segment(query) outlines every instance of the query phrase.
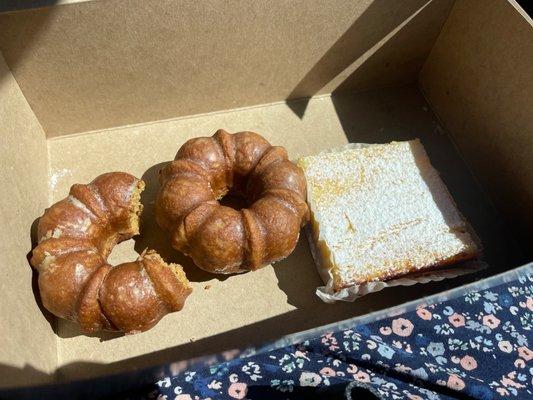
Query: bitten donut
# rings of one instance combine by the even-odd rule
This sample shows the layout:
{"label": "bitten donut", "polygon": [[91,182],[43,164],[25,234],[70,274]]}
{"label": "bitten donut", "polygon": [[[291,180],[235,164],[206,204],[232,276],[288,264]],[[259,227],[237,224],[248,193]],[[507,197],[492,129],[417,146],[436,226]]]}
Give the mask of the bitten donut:
{"label": "bitten donut", "polygon": [[[295,248],[301,227],[309,220],[309,212],[306,200],[306,182],[302,170],[288,159],[287,152],[283,147],[273,146],[259,134],[251,132],[241,132],[232,134],[220,129],[211,137],[200,137],[189,140],[180,148],[174,160],[162,169],[160,176],[161,187],[155,202],[155,213],[158,224],[170,233],[173,247],[191,257],[197,266],[209,272],[227,274],[254,270],[287,257]],[[249,206],[241,211],[221,205],[218,201],[230,191],[242,194]]]}
{"label": "bitten donut", "polygon": [[43,305],[56,316],[78,322],[83,331],[118,330],[129,334],[151,329],[165,314],[182,309],[185,300],[192,290],[181,267],[174,264],[166,264],[155,251],[145,251],[136,261],[112,266],[105,261],[117,242],[126,240],[139,233],[139,219],[142,209],[140,194],[144,187],[144,182],[126,173],[114,172],[100,175],[89,184],[76,184],[72,186],[69,196],[51,206],[38,221],[38,243],[32,254],[31,264],[39,272],[38,283]]}

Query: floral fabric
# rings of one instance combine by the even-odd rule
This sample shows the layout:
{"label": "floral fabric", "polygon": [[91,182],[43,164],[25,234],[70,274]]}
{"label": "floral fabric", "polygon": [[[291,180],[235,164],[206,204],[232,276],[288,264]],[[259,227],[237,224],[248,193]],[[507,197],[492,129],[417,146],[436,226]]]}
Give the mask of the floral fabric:
{"label": "floral fabric", "polygon": [[515,281],[485,290],[473,291],[453,300],[429,306],[421,304],[414,311],[368,324],[355,326],[351,329],[334,332],[287,347],[250,357],[233,360],[204,370],[187,371],[179,376],[164,378],[142,395],[143,399],[173,400],[262,399],[325,398],[337,388],[340,398],[344,398],[344,386],[354,382],[368,388],[375,398],[388,399],[434,400],[441,399],[533,399],[533,275],[530,271]]}

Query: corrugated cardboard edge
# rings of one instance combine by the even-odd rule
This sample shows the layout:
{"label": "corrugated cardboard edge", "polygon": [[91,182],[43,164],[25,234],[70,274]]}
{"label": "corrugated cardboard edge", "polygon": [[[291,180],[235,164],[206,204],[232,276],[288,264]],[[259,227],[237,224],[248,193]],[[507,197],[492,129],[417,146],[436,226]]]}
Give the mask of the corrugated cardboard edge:
{"label": "corrugated cardboard edge", "polygon": [[[308,224],[305,230],[309,243],[311,252],[319,273],[326,285],[316,288],[316,295],[322,300],[327,303],[333,303],[337,301],[345,301],[352,302],[361,297],[370,293],[377,292],[389,287],[400,286],[410,286],[420,283],[425,283],[458,277],[464,275],[480,271],[488,267],[483,261],[477,259],[456,264],[452,267],[431,271],[417,273],[386,281],[374,281],[363,284],[350,286],[339,291],[335,291],[333,285],[333,277],[329,269],[322,265],[311,230],[310,224]],[[373,144],[359,143],[349,143],[347,145],[326,150],[319,154],[339,152],[349,149],[358,149],[373,146]],[[477,243],[479,248],[481,248],[481,243],[471,226],[468,226],[469,232]]]}

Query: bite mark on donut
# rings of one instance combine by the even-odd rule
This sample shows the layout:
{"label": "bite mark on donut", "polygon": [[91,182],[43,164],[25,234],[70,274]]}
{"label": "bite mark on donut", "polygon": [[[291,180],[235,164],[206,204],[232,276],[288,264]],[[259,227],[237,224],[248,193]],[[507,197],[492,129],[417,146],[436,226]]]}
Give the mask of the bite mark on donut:
{"label": "bite mark on donut", "polygon": [[141,202],[141,193],[145,190],[145,185],[144,181],[140,180],[132,187],[133,192],[131,196],[131,203],[129,211],[129,224],[132,237],[133,236],[139,234],[140,228],[140,217],[143,210],[143,206]]}
{"label": "bite mark on donut", "polygon": [[[185,275],[178,264],[168,265],[152,250],[132,263],[125,263],[112,267],[104,261],[117,241],[128,239],[139,233],[140,217],[143,208],[140,199],[145,186],[143,181],[124,173],[108,173],[98,177],[88,185],[74,185],[69,196],[51,206],[40,220],[39,232],[48,229],[33,252],[30,264],[39,271],[39,286],[44,306],[57,316],[78,321],[83,331],[95,331],[103,329],[121,330],[127,334],[147,330],[157,323],[166,314],[181,308],[191,290]],[[108,210],[105,219],[99,218],[94,210]],[[148,262],[153,263],[152,272],[147,271],[144,266]],[[142,300],[136,306],[129,303],[130,299]],[[106,282],[112,284],[102,291]],[[176,290],[167,290],[168,286]]]}

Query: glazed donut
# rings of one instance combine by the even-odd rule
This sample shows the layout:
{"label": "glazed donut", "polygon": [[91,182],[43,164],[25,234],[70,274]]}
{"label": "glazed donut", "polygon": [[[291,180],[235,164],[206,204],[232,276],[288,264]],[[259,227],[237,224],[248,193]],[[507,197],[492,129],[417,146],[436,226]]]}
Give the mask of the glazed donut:
{"label": "glazed donut", "polygon": [[139,219],[142,209],[140,194],[144,187],[144,182],[127,173],[115,172],[100,175],[89,184],[76,184],[71,187],[69,196],[48,208],[39,220],[37,232],[39,242],[32,253],[31,264],[39,272],[38,283],[43,306],[56,316],[79,322],[82,331],[117,330],[129,333],[144,331],[151,328],[167,313],[180,310],[192,290],[180,265],[166,264],[155,251],[145,251],[136,261],[112,266],[105,261],[117,242],[126,240],[139,233]]}
{"label": "glazed donut", "polygon": [[[180,148],[174,160],[164,167],[160,173],[161,186],[155,202],[155,213],[158,224],[170,233],[172,247],[191,257],[197,266],[209,272],[227,274],[254,270],[287,257],[295,248],[301,227],[309,220],[309,211],[306,202],[306,183],[302,170],[288,159],[287,152],[283,147],[273,146],[259,134],[251,132],[228,133],[219,129],[212,137],[200,137],[189,140]],[[221,205],[218,201],[230,191],[243,195],[249,207],[241,210]]]}

